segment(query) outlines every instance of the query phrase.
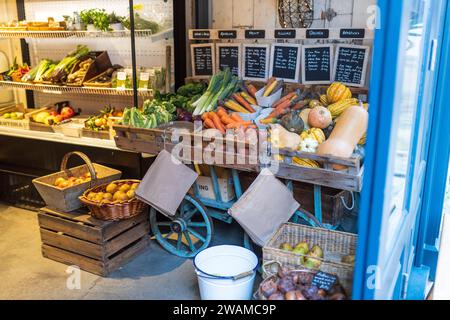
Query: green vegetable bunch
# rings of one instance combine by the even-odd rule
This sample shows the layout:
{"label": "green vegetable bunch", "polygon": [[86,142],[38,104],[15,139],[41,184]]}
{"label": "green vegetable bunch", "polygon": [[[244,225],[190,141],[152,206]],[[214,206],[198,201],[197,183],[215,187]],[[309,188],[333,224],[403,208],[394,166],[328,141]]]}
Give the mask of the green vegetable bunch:
{"label": "green vegetable bunch", "polygon": [[155,100],[151,101],[146,99],[142,111],[135,107],[131,108],[125,108],[122,123],[121,124],[138,128],[150,129],[171,122],[173,119],[173,113],[177,110],[171,103],[167,101],[163,102]]}
{"label": "green vegetable bunch", "polygon": [[86,10],[82,10],[80,13],[80,18],[84,24],[92,24],[94,25],[96,29],[103,31],[109,31],[110,29],[110,19],[109,15],[105,12],[105,9],[90,9]]}

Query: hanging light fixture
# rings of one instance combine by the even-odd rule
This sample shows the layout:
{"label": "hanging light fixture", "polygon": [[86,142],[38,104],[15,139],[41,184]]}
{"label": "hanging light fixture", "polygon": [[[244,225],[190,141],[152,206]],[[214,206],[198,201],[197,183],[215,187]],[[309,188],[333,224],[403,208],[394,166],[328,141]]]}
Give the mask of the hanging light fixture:
{"label": "hanging light fixture", "polygon": [[278,0],[278,14],[280,23],[283,28],[306,28],[310,27],[313,21],[314,15],[314,7],[313,0]]}

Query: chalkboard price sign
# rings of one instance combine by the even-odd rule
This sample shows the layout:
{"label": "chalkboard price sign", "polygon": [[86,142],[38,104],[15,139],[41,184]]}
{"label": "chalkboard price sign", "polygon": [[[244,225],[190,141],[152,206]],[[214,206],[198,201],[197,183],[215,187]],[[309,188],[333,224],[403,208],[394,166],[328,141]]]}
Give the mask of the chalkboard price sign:
{"label": "chalkboard price sign", "polygon": [[296,37],[296,30],[294,29],[276,29],[274,33],[275,39],[295,39]]}
{"label": "chalkboard price sign", "polygon": [[322,272],[318,272],[314,277],[312,283],[312,285],[317,287],[320,289],[327,291],[331,291],[331,290],[335,285],[338,281],[337,277],[334,275]]}
{"label": "chalkboard price sign", "polygon": [[347,39],[364,39],[365,37],[365,29],[341,29],[340,32],[340,38]]}
{"label": "chalkboard price sign", "polygon": [[300,59],[301,51],[300,45],[290,44],[273,44],[271,52],[271,77],[276,77],[276,78],[285,80],[287,82],[299,82]]}
{"label": "chalkboard price sign", "polygon": [[219,39],[237,39],[237,31],[235,30],[219,30],[218,35]]}
{"label": "chalkboard price sign", "polygon": [[333,57],[332,53],[333,47],[330,45],[318,45],[316,46],[313,45],[309,46],[302,46],[302,84],[328,84],[332,82],[332,70],[333,62],[332,57]]}
{"label": "chalkboard price sign", "polygon": [[207,78],[213,75],[215,70],[215,65],[214,44],[191,44],[192,68],[192,73],[194,77]]}
{"label": "chalkboard price sign", "polygon": [[270,49],[270,45],[244,44],[244,65],[243,69],[244,75],[244,80],[263,81],[267,80],[268,76],[268,66]]}
{"label": "chalkboard price sign", "polygon": [[192,33],[193,38],[196,39],[210,39],[211,35],[210,31],[208,30],[194,30]]}
{"label": "chalkboard price sign", "polygon": [[307,29],[306,32],[306,38],[309,39],[328,39],[329,37],[329,29]]}
{"label": "chalkboard price sign", "polygon": [[349,86],[362,87],[365,85],[366,76],[369,53],[370,48],[366,46],[362,46],[350,45],[346,46],[342,45],[337,47],[335,61],[334,80],[340,82]]}
{"label": "chalkboard price sign", "polygon": [[248,39],[264,39],[265,37],[265,30],[246,30],[245,33],[245,38]]}
{"label": "chalkboard price sign", "polygon": [[217,59],[216,59],[219,70],[223,70],[229,68],[234,75],[241,77],[241,44],[217,44]]}

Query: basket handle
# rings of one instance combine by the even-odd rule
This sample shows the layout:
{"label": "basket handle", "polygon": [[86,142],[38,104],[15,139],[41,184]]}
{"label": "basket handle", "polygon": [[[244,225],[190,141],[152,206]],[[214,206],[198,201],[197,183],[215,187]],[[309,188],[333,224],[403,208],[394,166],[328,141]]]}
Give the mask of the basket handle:
{"label": "basket handle", "polygon": [[91,181],[96,181],[97,179],[97,174],[93,165],[91,161],[86,154],[83,153],[78,151],[74,151],[66,154],[65,155],[62,160],[61,165],[61,171],[65,171],[69,176],[69,172],[67,170],[67,163],[71,156],[76,155],[80,157],[87,165],[89,171],[91,175]]}
{"label": "basket handle", "polygon": [[[269,276],[269,277],[272,276],[276,275],[276,274],[281,267],[282,269],[282,265],[280,262],[273,260],[272,261],[268,261],[262,264],[262,268],[263,274],[265,274]],[[273,265],[277,265],[278,267],[276,272],[275,273],[269,272],[267,268]]]}

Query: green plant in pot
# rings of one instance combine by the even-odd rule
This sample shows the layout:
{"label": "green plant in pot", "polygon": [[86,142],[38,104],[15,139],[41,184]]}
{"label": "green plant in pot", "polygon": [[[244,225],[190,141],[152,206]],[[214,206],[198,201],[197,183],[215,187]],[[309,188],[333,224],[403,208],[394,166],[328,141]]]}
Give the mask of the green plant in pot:
{"label": "green plant in pot", "polygon": [[116,15],[115,11],[108,15],[109,20],[110,28],[111,29],[115,31],[119,31],[124,30],[124,26],[123,26],[122,22],[124,18],[120,16]]}
{"label": "green plant in pot", "polygon": [[106,13],[104,9],[87,9],[89,10],[85,10],[81,11],[80,16],[81,19],[84,24],[87,25],[87,30],[90,31],[98,30],[101,31],[109,31],[110,29],[109,17],[107,13]]}

